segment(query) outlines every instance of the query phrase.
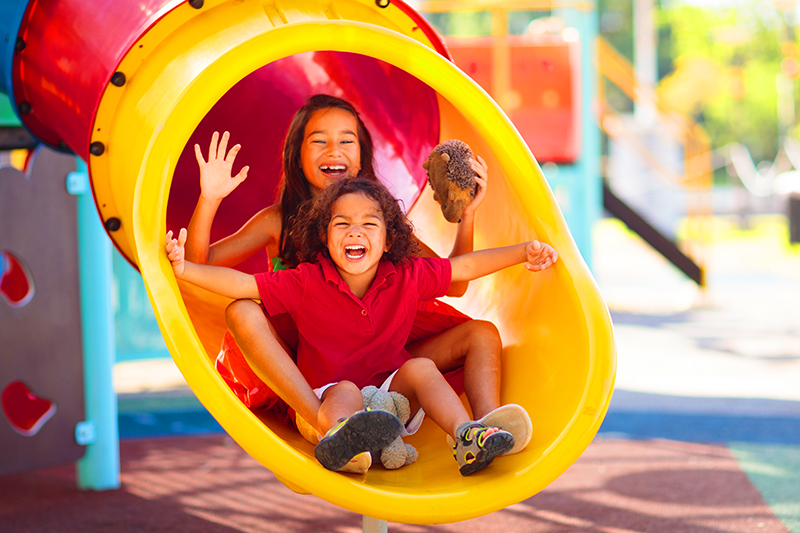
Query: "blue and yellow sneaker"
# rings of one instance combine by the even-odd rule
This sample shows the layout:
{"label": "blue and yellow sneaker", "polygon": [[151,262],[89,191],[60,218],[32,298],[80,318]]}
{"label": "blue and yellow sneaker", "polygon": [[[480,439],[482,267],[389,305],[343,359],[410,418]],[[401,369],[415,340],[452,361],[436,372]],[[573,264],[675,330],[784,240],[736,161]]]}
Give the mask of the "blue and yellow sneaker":
{"label": "blue and yellow sneaker", "polygon": [[490,465],[494,459],[510,450],[514,445],[514,438],[509,432],[499,429],[493,433],[486,435],[489,427],[479,422],[467,422],[458,426],[456,433],[456,441],[452,448],[454,457],[458,464],[462,475],[467,476]]}

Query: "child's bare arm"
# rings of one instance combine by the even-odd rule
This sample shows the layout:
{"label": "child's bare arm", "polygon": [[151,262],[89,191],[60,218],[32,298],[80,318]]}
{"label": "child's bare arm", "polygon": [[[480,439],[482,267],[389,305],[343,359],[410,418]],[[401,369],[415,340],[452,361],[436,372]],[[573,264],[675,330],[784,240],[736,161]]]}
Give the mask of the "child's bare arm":
{"label": "child's bare arm", "polygon": [[225,296],[238,299],[249,298],[259,298],[258,288],[254,276],[240,272],[231,268],[197,264],[185,260],[186,228],[180,230],[178,238],[174,239],[171,230],[166,234],[166,251],[176,277],[210,291]]}
{"label": "child's bare arm", "polygon": [[558,260],[558,254],[550,245],[531,240],[530,242],[504,247],[477,251],[458,256],[450,259],[452,268],[452,282],[473,280],[520,263],[525,263],[526,268],[532,271],[540,271],[550,267]]}

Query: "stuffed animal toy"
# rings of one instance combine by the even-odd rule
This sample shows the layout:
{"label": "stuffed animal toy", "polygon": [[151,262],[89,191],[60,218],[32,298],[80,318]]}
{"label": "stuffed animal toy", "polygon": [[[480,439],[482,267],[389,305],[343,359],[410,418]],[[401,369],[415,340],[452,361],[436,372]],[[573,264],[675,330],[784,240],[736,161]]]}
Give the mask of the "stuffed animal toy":
{"label": "stuffed animal toy", "polygon": [[[409,402],[407,398],[400,393],[388,391],[382,391],[374,386],[367,386],[362,389],[364,408],[379,409],[395,414],[405,425],[411,416]],[[373,458],[379,456],[384,467],[388,469],[396,469],[415,462],[418,456],[417,450],[411,445],[405,443],[400,436],[397,439],[381,450],[371,450]]]}
{"label": "stuffed animal toy", "polygon": [[471,148],[464,142],[456,139],[452,139],[441,143],[434,148],[429,157],[422,165],[427,172],[429,181],[434,193],[434,198],[440,205],[445,219],[452,223],[458,223],[465,207],[470,204],[477,190],[477,185],[470,161],[474,157]]}

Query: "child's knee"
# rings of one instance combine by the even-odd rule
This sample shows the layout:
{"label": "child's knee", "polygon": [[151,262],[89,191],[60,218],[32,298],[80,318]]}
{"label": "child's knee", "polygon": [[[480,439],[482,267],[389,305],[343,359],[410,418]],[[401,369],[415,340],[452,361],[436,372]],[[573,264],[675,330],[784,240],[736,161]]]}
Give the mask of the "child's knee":
{"label": "child's knee", "polygon": [[352,400],[357,397],[361,399],[361,390],[356,384],[350,381],[344,380],[331,386],[326,389],[324,397],[328,397],[328,395],[335,395],[338,397],[346,397]]}
{"label": "child's knee", "polygon": [[502,342],[499,331],[496,325],[490,321],[480,320],[471,320],[471,329],[470,334],[471,338],[478,341],[495,343],[502,346]]}
{"label": "child's knee", "polygon": [[400,369],[403,373],[410,374],[417,376],[422,375],[429,375],[433,373],[439,374],[441,373],[438,369],[435,362],[433,360],[423,357],[413,358],[405,362]]}
{"label": "child's knee", "polygon": [[226,323],[229,329],[234,329],[248,321],[257,312],[263,315],[260,306],[252,300],[248,300],[236,300],[232,302],[227,306],[225,311]]}

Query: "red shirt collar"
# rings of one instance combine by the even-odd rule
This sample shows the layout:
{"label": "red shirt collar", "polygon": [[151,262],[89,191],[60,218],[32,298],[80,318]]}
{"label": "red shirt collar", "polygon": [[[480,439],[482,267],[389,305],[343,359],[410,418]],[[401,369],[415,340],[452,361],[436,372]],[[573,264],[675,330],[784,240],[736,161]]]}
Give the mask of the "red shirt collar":
{"label": "red shirt collar", "polygon": [[[317,257],[317,261],[320,263],[324,277],[326,282],[331,282],[338,285],[346,285],[332,260],[320,252]],[[370,287],[370,291],[374,288],[378,287],[391,275],[397,272],[395,265],[390,261],[382,259],[379,263],[375,278]]]}

